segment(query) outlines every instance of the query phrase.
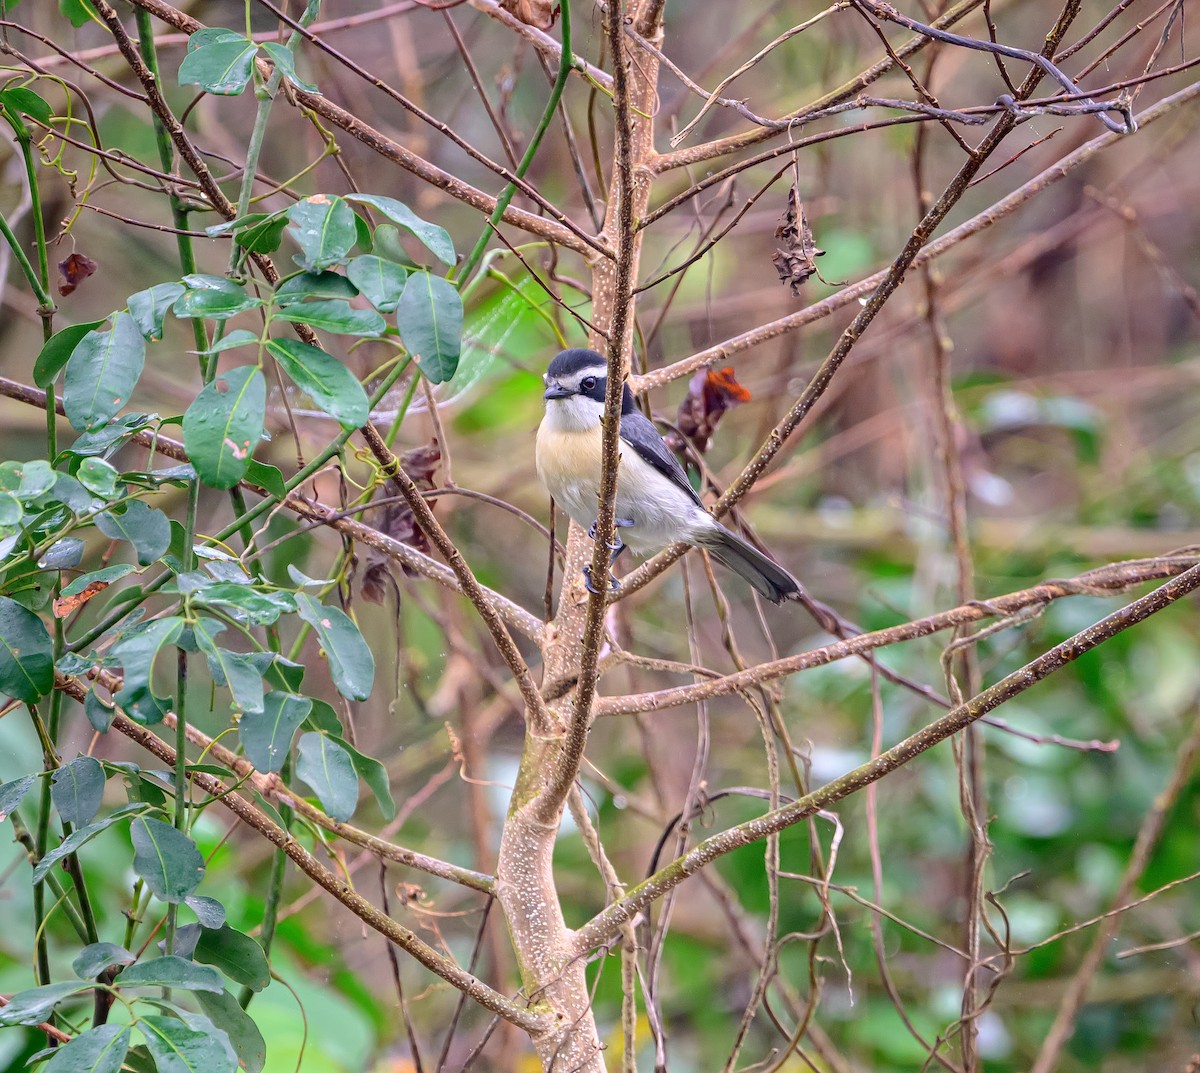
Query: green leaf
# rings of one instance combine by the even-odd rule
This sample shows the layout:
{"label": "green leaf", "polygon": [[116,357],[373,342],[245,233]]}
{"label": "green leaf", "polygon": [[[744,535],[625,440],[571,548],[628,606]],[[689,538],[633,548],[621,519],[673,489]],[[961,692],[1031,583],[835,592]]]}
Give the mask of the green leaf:
{"label": "green leaf", "polygon": [[114,498],[117,493],[118,472],[109,462],[97,457],[86,457],[80,464],[76,472],[76,477],[85,488],[94,494],[106,498]]}
{"label": "green leaf", "polygon": [[389,821],[394,818],[396,811],[395,803],[390,790],[389,777],[386,769],[380,761],[362,753],[339,735],[331,735],[332,739],[348,753],[355,770],[372,791],[384,819]]}
{"label": "green leaf", "polygon": [[346,270],[347,277],[381,314],[393,312],[399,303],[408,275],[407,270],[399,264],[374,255],[363,255],[350,260]]}
{"label": "green leaf", "polygon": [[192,34],[188,39],[186,46],[186,54],[190,54],[202,47],[221,41],[244,40],[243,36],[236,31],[225,27],[206,27]]}
{"label": "green leaf", "polygon": [[130,826],[135,855],[133,865],[135,872],[143,878],[152,892],[161,899],[173,903],[183,902],[201,882],[205,868],[204,859],[190,838],[168,824],[154,818],[140,817]]}
{"label": "green leaf", "polygon": [[418,272],[410,276],[396,311],[397,326],[406,349],[413,355],[425,376],[434,383],[440,383],[450,379],[456,371],[461,350],[463,311],[461,298],[457,290],[444,279],[426,272]]}
{"label": "green leaf", "polygon": [[46,460],[33,460],[18,464],[17,472],[20,478],[20,483],[16,491],[17,497],[23,501],[28,502],[39,498],[52,490],[59,475]]}
{"label": "green leaf", "polygon": [[305,82],[298,77],[295,68],[295,58],[292,50],[283,45],[276,42],[267,42],[262,45],[262,49],[275,64],[280,73],[288,80],[303,90],[310,92],[318,92],[318,87],[314,84]]}
{"label": "green leaf", "polygon": [[276,303],[279,307],[308,299],[349,299],[355,297],[358,291],[345,276],[335,272],[312,273],[304,272],[291,277],[280,284],[276,291]]}
{"label": "green leaf", "polygon": [[260,1031],[235,998],[227,990],[219,993],[197,993],[196,998],[203,1011],[218,1028],[226,1033],[246,1073],[261,1073],[266,1064],[266,1046]]}
{"label": "green leaf", "polygon": [[221,223],[204,227],[205,235],[213,238],[230,235],[236,232],[258,224],[277,215],[276,213],[260,212],[250,212],[245,215],[222,221]]}
{"label": "green leaf", "polygon": [[257,992],[266,987],[270,981],[270,971],[266,956],[262,948],[253,938],[226,925],[218,929],[203,929],[194,952],[194,960],[216,967],[230,979],[246,986]]}
{"label": "green leaf", "polygon": [[409,254],[403,244],[400,231],[396,226],[390,223],[385,223],[377,226],[371,236],[371,251],[380,257],[404,267],[410,271],[422,268]]}
{"label": "green leaf", "polygon": [[96,516],[95,523],[100,531],[111,539],[126,540],[133,544],[139,564],[149,565],[164,555],[170,546],[170,523],[162,511],[149,507],[140,500],[132,500],[126,504],[122,512],[107,511]]}
{"label": "green leaf", "polygon": [[206,657],[211,674],[218,685],[225,685],[229,688],[236,706],[244,712],[263,712],[263,692],[262,679],[249,654],[231,652],[215,645],[213,626],[221,625],[210,619],[200,618],[193,631],[198,645]]}
{"label": "green leaf", "polygon": [[262,435],[265,415],[266,385],[260,369],[252,366],[240,366],[218,376],[201,391],[184,415],[183,424],[185,446],[199,476],[206,484],[219,489],[230,489],[245,475],[254,450]]}
{"label": "green leaf", "polygon": [[331,676],[338,691],[349,699],[364,700],[369,697],[373,684],[375,669],[373,655],[354,622],[342,610],[324,605],[307,593],[296,593],[298,615],[313,628],[329,661]]}
{"label": "green leaf", "polygon": [[263,301],[247,293],[243,287],[224,277],[204,274],[191,274],[183,277],[183,283],[188,288],[183,295],[176,300],[172,308],[175,315],[181,319],[202,318],[220,321],[227,320],[240,313],[261,306]]}
{"label": "green leaf", "polygon": [[90,984],[64,981],[30,989],[15,994],[5,1006],[0,1009],[0,1026],[34,1025],[44,1022],[57,1003],[69,996],[89,988]]}
{"label": "green leaf", "polygon": [[90,21],[99,21],[89,0],[59,0],[59,9],[61,14],[68,19],[73,27],[78,28]]}
{"label": "green leaf", "polygon": [[80,538],[68,537],[57,541],[49,547],[38,561],[38,568],[48,570],[62,570],[76,567],[81,563],[85,549],[85,544]]}
{"label": "green leaf", "polygon": [[104,319],[82,324],[68,326],[55,333],[42,347],[34,364],[33,377],[35,384],[45,390],[56,380],[59,373],[67,363],[76,347],[84,337],[104,323]]}
{"label": "green leaf", "polygon": [[139,962],[123,970],[118,979],[120,986],[161,986],[195,991],[218,992],[224,990],[220,975],[214,970],[173,955],[169,955]]}
{"label": "green leaf", "polygon": [[335,334],[371,337],[378,337],[386,331],[386,323],[380,314],[372,309],[354,309],[343,301],[320,301],[285,306],[275,315],[280,319],[296,323],[301,323]]}
{"label": "green leaf", "polygon": [[409,209],[407,205],[397,200],[379,195],[359,194],[348,195],[348,200],[369,205],[377,209],[399,226],[409,231],[445,264],[455,265],[455,253],[453,243],[448,232],[439,226],[424,221]]}
{"label": "green leaf", "polygon": [[54,113],[48,102],[35,92],[25,87],[11,86],[0,91],[0,101],[15,113],[27,115],[45,125],[49,125]]}
{"label": "green leaf", "polygon": [[41,619],[23,606],[8,597],[0,596],[0,693],[27,703],[34,703],[54,688],[54,671],[51,639]]}
{"label": "green leaf", "polygon": [[126,819],[131,815],[145,810],[145,805],[134,804],[121,807],[101,820],[76,830],[58,846],[46,853],[34,868],[32,876],[34,884],[40,883],[54,866],[61,860],[75,852],[85,844],[113,825]]}
{"label": "green leaf", "polygon": [[107,332],[89,332],[78,343],[67,362],[64,383],[63,403],[66,414],[73,427],[80,431],[88,431],[104,427],[115,417],[132,393],[144,366],[146,341],[131,314],[121,312],[114,315],[112,329]]}
{"label": "green leaf", "polygon": [[98,942],[87,946],[73,959],[72,968],[78,977],[84,980],[93,980],[104,970],[114,965],[127,965],[133,963],[136,959],[132,953],[123,947],[110,942]]}
{"label": "green leaf", "polygon": [[272,772],[280,770],[287,756],[294,733],[311,709],[312,701],[308,697],[272,691],[264,699],[264,711],[256,714],[245,713],[238,723],[239,735],[248,760],[261,772]]}
{"label": "green leaf", "polygon": [[272,498],[281,499],[286,498],[287,492],[281,471],[276,467],[252,459],[244,479],[266,491]]}
{"label": "green leaf", "polygon": [[352,429],[364,426],[369,416],[369,403],[365,392],[358,380],[340,361],[321,349],[298,341],[283,339],[272,339],[267,342],[267,349],[301,390],[310,396],[320,409],[334,417],[344,428]]}
{"label": "green leaf", "polygon": [[355,244],[357,237],[353,211],[342,197],[314,194],[292,205],[287,213],[291,226],[291,234],[302,250],[299,262],[304,269],[314,272],[323,271],[342,263]]}
{"label": "green leaf", "polygon": [[230,582],[210,583],[193,594],[193,603],[203,606],[221,606],[235,609],[233,617],[252,626],[262,626],[274,624],[282,614],[296,612],[295,599],[287,592],[261,589],[247,585]]}
{"label": "green leaf", "polygon": [[281,245],[283,233],[287,224],[287,216],[281,213],[268,216],[262,221],[235,232],[234,239],[237,245],[251,252],[265,254],[273,253]]}
{"label": "green leaf", "polygon": [[149,1015],[141,1018],[138,1023],[159,1073],[235,1073],[236,1063],[231,1064],[226,1042],[215,1029],[211,1032],[194,1029],[173,1018],[162,1016]]}
{"label": "green leaf", "polygon": [[89,691],[84,700],[84,712],[89,722],[95,730],[101,733],[107,733],[110,728],[115,711],[103,702],[94,690]]}
{"label": "green leaf", "polygon": [[306,725],[314,729],[340,737],[343,729],[340,719],[335,709],[326,702],[312,697],[312,708],[306,720]]}
{"label": "green leaf", "polygon": [[349,821],[355,810],[358,798],[358,779],[350,755],[328,735],[315,732],[309,732],[302,735],[299,741],[296,775],[313,789],[329,816],[340,822]]}
{"label": "green leaf", "polygon": [[51,778],[51,793],[56,808],[63,821],[78,827],[88,824],[95,816],[101,803],[105,782],[104,770],[101,764],[91,756],[82,755],[55,770]]}
{"label": "green leaf", "polygon": [[0,822],[7,818],[21,802],[34,782],[35,776],[31,774],[6,783],[0,786]]}
{"label": "green leaf", "polygon": [[224,925],[226,916],[224,906],[217,899],[205,896],[192,895],[185,899],[185,903],[196,915],[202,926],[210,928],[219,928]]}
{"label": "green leaf", "polygon": [[123,688],[114,696],[114,701],[131,718],[146,725],[158,722],[170,710],[171,700],[156,697],[152,689],[153,664],[161,648],[177,642],[184,628],[184,619],[177,617],[171,617],[151,622],[132,631],[112,646],[110,654],[114,662],[120,663],[125,671]]}
{"label": "green leaf", "polygon": [[112,566],[102,568],[79,576],[62,589],[62,596],[69,596],[77,595],[94,582],[110,583],[121,578],[134,571],[135,567],[131,564],[117,564]]}
{"label": "green leaf", "polygon": [[109,453],[122,441],[128,438],[137,431],[150,425],[157,420],[157,416],[134,412],[118,416],[103,429],[81,434],[64,452],[77,457],[95,456]]}
{"label": "green leaf", "polygon": [[219,39],[211,43],[205,43],[189,52],[181,64],[178,77],[180,85],[197,85],[206,92],[216,95],[237,95],[244,91],[251,78],[257,46],[246,38],[237,36]]}
{"label": "green leaf", "polygon": [[164,321],[166,314],[176,300],[183,295],[186,289],[182,283],[170,282],[155,285],[132,295],[128,298],[128,309],[146,341],[157,341],[162,338]]}
{"label": "green leaf", "polygon": [[11,529],[19,525],[24,515],[23,507],[19,499],[10,492],[0,492],[0,528]]}
{"label": "green leaf", "polygon": [[214,343],[203,353],[207,355],[218,354],[237,347],[247,345],[257,345],[259,341],[259,334],[245,329],[236,329]]}
{"label": "green leaf", "polygon": [[215,237],[232,233],[235,244],[252,252],[263,253],[272,253],[280,246],[283,232],[288,222],[285,212],[274,213],[251,213],[244,217],[205,229],[208,235]]}
{"label": "green leaf", "polygon": [[82,1032],[65,1045],[56,1049],[42,1073],[117,1073],[124,1061],[129,1046],[130,1030],[126,1025],[106,1024]]}

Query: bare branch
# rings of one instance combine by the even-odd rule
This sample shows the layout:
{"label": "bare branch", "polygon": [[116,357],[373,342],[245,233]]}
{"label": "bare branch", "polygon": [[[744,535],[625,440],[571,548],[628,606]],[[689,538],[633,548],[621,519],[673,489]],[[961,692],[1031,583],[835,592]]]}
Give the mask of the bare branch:
{"label": "bare branch", "polygon": [[647,906],[713,860],[811,816],[890,773],[1092,649],[1165,608],[1200,587],[1200,565],[1195,565],[1150,593],[1079,632],[870,761],[788,805],[712,836],[632,889],[627,897],[605,909],[575,933],[577,948],[581,953],[606,944],[617,934],[619,928]]}

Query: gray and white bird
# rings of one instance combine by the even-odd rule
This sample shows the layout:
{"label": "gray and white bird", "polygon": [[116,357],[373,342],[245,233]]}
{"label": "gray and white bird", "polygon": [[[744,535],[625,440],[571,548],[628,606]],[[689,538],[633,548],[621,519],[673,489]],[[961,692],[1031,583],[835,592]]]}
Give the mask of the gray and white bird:
{"label": "gray and white bird", "polygon": [[[681,466],[652,423],[636,408],[630,388],[624,385],[620,425],[620,451],[615,508],[617,531],[612,560],[627,546],[638,555],[647,555],[678,541],[704,548],[719,562],[741,576],[773,604],[802,596],[799,583],[788,572],[717,521],[706,509]],[[536,466],[539,478],[559,506],[594,538],[602,463],[602,428],[608,364],[600,354],[583,348],[562,351],[552,360],[545,375],[545,415],[536,434]]]}

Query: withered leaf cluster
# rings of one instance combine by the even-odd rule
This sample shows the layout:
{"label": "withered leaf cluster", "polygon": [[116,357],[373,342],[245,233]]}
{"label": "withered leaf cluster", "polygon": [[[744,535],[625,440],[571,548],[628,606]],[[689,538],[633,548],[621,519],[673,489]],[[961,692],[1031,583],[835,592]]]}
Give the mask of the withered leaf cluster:
{"label": "withered leaf cluster", "polygon": [[[430,548],[426,536],[416,522],[411,509],[401,496],[400,489],[394,481],[388,481],[383,487],[386,495],[391,501],[382,507],[374,524],[381,532],[428,555]],[[403,453],[399,459],[401,467],[411,478],[421,492],[430,491],[436,488],[435,475],[442,456],[439,444],[434,440]],[[367,556],[361,587],[362,595],[370,602],[383,603],[387,584],[396,587],[390,568],[390,560],[381,552],[371,548]],[[405,573],[412,577],[412,571],[405,567]]]}
{"label": "withered leaf cluster", "polygon": [[[733,406],[751,399],[750,391],[737,382],[734,369],[729,366],[720,369],[700,370],[690,381],[688,394],[680,404],[675,427],[700,453],[705,453],[710,445],[717,425],[727,410]],[[680,450],[684,445],[677,433],[671,431],[665,439],[673,449]]]}
{"label": "withered leaf cluster", "polygon": [[815,262],[816,257],[824,255],[824,251],[817,247],[801,201],[794,183],[788,193],[788,207],[783,221],[775,231],[775,237],[784,243],[783,248],[778,248],[771,259],[778,272],[780,281],[790,285],[792,297],[799,297],[801,286],[814,274],[819,275]]}

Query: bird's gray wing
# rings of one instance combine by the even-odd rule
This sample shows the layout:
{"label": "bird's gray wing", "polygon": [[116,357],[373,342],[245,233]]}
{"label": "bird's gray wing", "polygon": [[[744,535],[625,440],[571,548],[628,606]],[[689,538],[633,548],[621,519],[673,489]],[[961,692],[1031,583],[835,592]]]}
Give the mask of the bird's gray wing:
{"label": "bird's gray wing", "polygon": [[635,410],[622,415],[620,422],[620,439],[635,451],[646,462],[683,491],[699,506],[703,507],[703,503],[689,481],[685,471],[668,447],[652,422],[639,411]]}

